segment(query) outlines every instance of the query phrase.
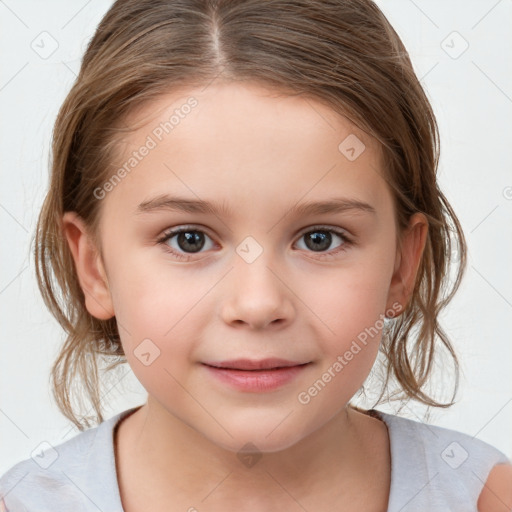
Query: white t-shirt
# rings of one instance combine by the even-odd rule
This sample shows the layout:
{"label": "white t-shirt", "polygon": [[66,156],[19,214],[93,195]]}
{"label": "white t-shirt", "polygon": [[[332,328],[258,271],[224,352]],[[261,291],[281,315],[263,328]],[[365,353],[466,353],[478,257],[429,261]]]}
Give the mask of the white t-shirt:
{"label": "white t-shirt", "polygon": [[[477,512],[477,500],[490,471],[495,464],[511,462],[502,452],[481,440],[460,432],[411,420],[376,410],[369,411],[383,420],[388,428],[391,454],[391,481],[388,512],[458,511]],[[141,406],[121,412],[97,426],[80,433],[65,442],[50,448],[43,453],[22,461],[12,467],[0,479],[0,497],[3,496],[8,512],[123,512],[116,472],[114,448],[114,429],[121,419]]]}

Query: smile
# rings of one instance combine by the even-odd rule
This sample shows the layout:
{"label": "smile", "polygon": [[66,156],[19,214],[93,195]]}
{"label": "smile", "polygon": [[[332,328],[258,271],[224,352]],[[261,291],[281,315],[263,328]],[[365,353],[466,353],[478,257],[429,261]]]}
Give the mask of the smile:
{"label": "smile", "polygon": [[267,359],[258,361],[245,359],[220,362],[202,363],[209,372],[216,380],[242,391],[251,392],[262,392],[274,390],[290,382],[305,370],[310,363],[300,363],[278,359]]}

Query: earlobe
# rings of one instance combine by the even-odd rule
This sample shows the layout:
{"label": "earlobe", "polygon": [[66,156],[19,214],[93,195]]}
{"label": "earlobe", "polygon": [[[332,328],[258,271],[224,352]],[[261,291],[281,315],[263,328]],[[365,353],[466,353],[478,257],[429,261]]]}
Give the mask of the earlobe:
{"label": "earlobe", "polygon": [[400,313],[406,309],[413,292],[418,270],[420,265],[428,234],[428,222],[425,216],[420,213],[416,213],[411,217],[409,225],[406,231],[403,235],[401,248],[397,251],[397,255],[393,274],[390,285],[387,308],[391,308],[393,304],[400,303],[401,307]]}
{"label": "earlobe", "polygon": [[100,253],[94,242],[84,221],[74,212],[66,212],[62,219],[62,230],[74,259],[75,267],[81,288],[84,294],[86,308],[91,315],[100,320],[107,320],[114,316],[113,305],[105,270]]}

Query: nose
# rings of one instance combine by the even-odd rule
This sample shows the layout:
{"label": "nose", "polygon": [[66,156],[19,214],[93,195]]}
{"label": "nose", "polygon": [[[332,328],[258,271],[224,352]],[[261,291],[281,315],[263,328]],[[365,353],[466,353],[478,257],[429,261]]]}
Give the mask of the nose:
{"label": "nose", "polygon": [[256,261],[248,263],[235,254],[234,267],[226,281],[225,299],[221,306],[221,314],[223,321],[235,327],[245,326],[253,330],[261,330],[269,327],[282,328],[291,323],[295,314],[295,309],[292,301],[293,293],[287,285],[283,272],[276,269],[271,260],[264,252]]}

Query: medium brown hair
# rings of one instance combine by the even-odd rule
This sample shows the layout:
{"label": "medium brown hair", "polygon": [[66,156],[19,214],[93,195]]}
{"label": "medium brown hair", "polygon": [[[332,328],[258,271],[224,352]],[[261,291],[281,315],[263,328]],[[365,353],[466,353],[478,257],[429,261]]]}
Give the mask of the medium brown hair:
{"label": "medium brown hair", "polygon": [[[412,296],[402,313],[386,325],[380,349],[386,360],[384,390],[392,378],[397,384],[396,396],[417,400],[429,406],[448,407],[455,402],[441,404],[425,391],[439,347],[447,350],[454,364],[456,379],[453,398],[458,388],[458,361],[448,338],[438,322],[439,311],[449,302],[459,286],[466,265],[466,244],[459,221],[436,181],[439,152],[439,135],[435,116],[401,40],[378,7],[370,0],[116,0],[105,15],[87,47],[78,77],[60,109],[53,132],[50,186],[37,225],[35,251],[38,284],[47,305],[68,335],[51,370],[53,394],[61,411],[81,430],[90,425],[85,416],[82,423],[73,407],[73,398],[81,400],[85,394],[97,416],[95,422],[103,421],[100,394],[99,359],[109,362],[107,371],[126,361],[115,320],[98,320],[88,313],[69,247],[62,233],[62,215],[68,211],[76,211],[94,233],[102,205],[93,192],[107,180],[115,163],[116,136],[134,127],[122,128],[122,121],[136,108],[179,87],[205,86],[215,79],[259,82],[277,90],[305,95],[324,103],[380,142],[386,166],[382,173],[392,191],[397,225],[401,234],[414,212],[422,212],[429,222],[428,235]],[[453,279],[448,279],[454,242],[458,253],[458,264]]]}

